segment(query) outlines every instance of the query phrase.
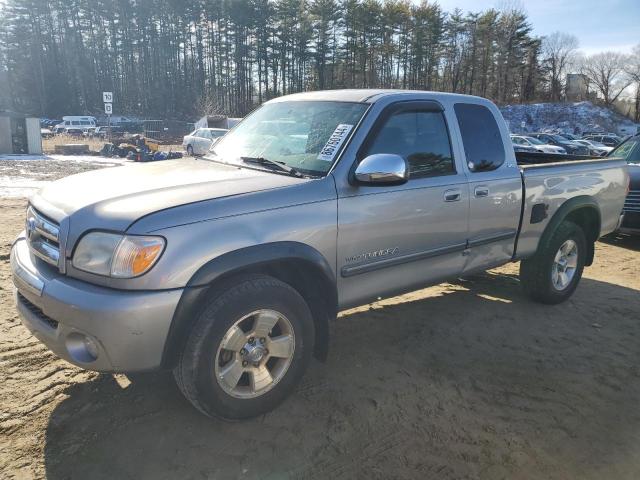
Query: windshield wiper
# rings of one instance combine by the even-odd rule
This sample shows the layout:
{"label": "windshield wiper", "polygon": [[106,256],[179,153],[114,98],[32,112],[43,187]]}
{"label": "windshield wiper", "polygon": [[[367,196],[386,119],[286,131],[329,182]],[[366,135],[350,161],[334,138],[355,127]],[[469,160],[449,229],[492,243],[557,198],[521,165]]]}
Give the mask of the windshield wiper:
{"label": "windshield wiper", "polygon": [[239,158],[247,163],[253,163],[263,165],[267,165],[272,166],[277,168],[281,171],[285,172],[292,176],[303,177],[304,175],[295,168],[290,166],[285,163],[272,160],[262,157],[250,157],[244,156]]}

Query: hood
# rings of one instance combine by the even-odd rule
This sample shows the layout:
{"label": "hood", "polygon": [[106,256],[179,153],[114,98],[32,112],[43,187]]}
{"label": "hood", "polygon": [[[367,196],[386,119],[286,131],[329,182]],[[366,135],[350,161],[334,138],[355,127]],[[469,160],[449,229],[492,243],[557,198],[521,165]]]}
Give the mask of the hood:
{"label": "hood", "polygon": [[136,220],[151,213],[177,206],[201,201],[282,187],[307,181],[303,179],[245,168],[225,165],[205,160],[181,159],[101,169],[70,176],[52,183],[45,187],[30,200],[34,207],[57,222],[69,217],[72,230],[76,232],[89,228],[123,231]]}

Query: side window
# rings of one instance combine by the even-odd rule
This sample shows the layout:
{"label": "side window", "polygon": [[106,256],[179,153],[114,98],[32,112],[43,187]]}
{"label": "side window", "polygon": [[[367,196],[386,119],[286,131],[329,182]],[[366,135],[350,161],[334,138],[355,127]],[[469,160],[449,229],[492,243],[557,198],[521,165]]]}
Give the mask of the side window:
{"label": "side window", "polygon": [[498,168],[505,162],[505,152],[502,138],[494,116],[490,110],[484,106],[475,104],[457,103],[454,108],[460,129],[467,161],[470,171],[475,172],[490,171]]}
{"label": "side window", "polygon": [[410,111],[401,111],[390,116],[379,131],[367,151],[367,155],[383,153],[391,153],[400,155],[408,161],[410,174],[410,179],[415,178],[455,174],[455,169],[447,127],[442,113],[434,111]]}

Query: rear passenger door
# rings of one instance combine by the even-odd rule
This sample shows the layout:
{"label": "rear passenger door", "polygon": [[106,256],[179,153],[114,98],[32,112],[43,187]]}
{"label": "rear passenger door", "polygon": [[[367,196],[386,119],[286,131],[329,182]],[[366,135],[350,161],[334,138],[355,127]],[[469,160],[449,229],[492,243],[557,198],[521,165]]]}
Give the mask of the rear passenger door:
{"label": "rear passenger door", "polygon": [[355,163],[370,155],[385,153],[396,154],[406,158],[411,176],[406,184],[372,186],[351,184],[338,189],[338,251],[339,291],[342,305],[357,305],[379,296],[385,296],[415,287],[455,276],[462,271],[466,242],[469,199],[465,173],[455,160],[444,112],[438,103],[425,101],[396,102],[386,108],[373,126],[358,153]]}
{"label": "rear passenger door", "polygon": [[465,167],[468,173],[470,196],[469,227],[467,258],[463,271],[466,273],[493,267],[508,262],[512,258],[521,213],[522,199],[522,180],[512,149],[506,150],[505,146],[509,144],[509,134],[504,123],[497,124],[496,118],[501,115],[494,105],[491,109],[484,104],[468,103],[455,103],[454,108],[466,162]]}

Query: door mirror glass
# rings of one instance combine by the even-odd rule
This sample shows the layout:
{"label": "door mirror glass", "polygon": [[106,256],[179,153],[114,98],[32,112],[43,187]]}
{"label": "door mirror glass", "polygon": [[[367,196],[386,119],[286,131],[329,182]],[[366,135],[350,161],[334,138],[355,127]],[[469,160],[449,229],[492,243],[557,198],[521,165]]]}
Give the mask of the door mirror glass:
{"label": "door mirror glass", "polygon": [[364,158],[358,165],[355,171],[355,178],[358,183],[372,185],[397,185],[407,182],[409,178],[409,172],[407,164],[404,158],[399,155],[383,153],[370,155]]}

